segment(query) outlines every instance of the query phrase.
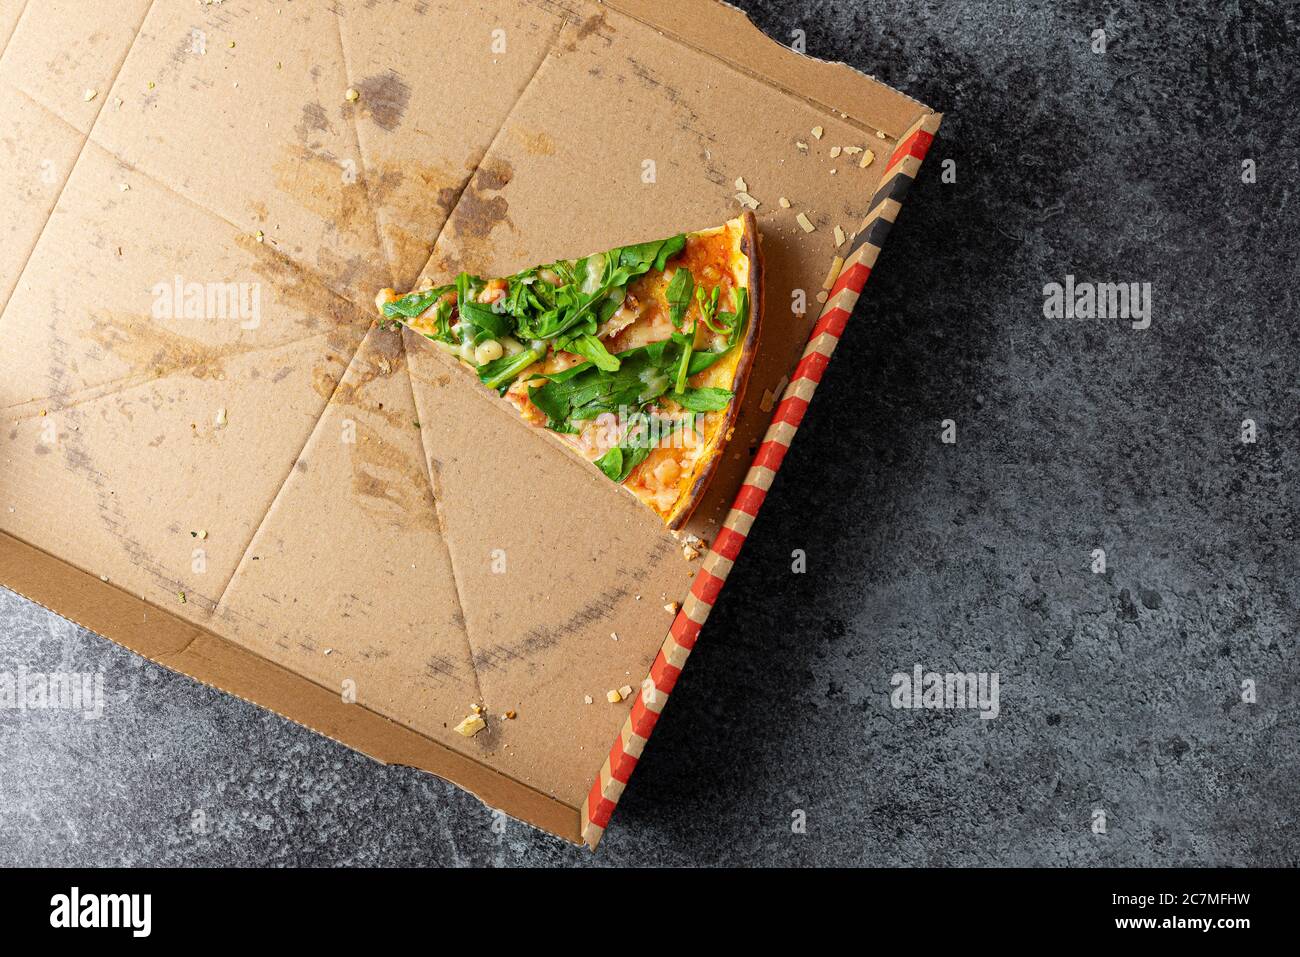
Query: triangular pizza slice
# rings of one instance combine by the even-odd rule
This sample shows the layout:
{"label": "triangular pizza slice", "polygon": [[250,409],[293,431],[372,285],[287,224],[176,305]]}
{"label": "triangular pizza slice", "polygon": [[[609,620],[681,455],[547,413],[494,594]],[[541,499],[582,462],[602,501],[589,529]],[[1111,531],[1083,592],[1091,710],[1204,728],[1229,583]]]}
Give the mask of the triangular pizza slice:
{"label": "triangular pizza slice", "polygon": [[526,269],[509,277],[486,279],[463,272],[454,283],[402,294],[386,288],[375,298],[384,320],[405,324],[475,371],[480,381],[514,405],[527,422],[550,431],[572,451],[639,498],[672,529],[680,529],[698,503],[732,433],[758,342],[762,309],[761,261],[755,217],[750,212],[721,226]]}

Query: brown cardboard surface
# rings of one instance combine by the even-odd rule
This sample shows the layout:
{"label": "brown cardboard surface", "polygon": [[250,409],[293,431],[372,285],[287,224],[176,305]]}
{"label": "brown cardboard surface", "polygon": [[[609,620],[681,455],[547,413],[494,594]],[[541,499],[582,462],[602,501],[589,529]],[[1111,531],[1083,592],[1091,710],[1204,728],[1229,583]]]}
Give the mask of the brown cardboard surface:
{"label": "brown cardboard surface", "polygon": [[[629,495],[531,430],[462,369],[415,336],[373,326],[371,301],[377,287],[445,279],[463,267],[485,275],[722,222],[736,214],[737,176],[760,201],[768,305],[759,356],[731,448],[689,530],[707,539],[717,527],[769,417],[763,405],[795,364],[817,313],[816,296],[836,249],[834,226],[850,235],[864,215],[893,141],[927,109],[848,69],[796,56],[763,37],[736,11],[715,3],[449,2],[120,3],[110,16],[69,0],[29,5],[0,0],[0,140],[17,175],[0,196],[0,342],[0,580],[138,652],[284,714],[383,760],[412,764],[448,777],[510,813],[576,841],[579,808],[627,712],[604,692],[641,682],[694,572],[673,537]],[[257,288],[257,315],[197,318],[158,305],[177,282]],[[488,728],[469,739],[452,730],[474,704],[487,708]],[[881,159],[866,170],[830,145],[873,148]],[[58,58],[43,38],[72,37]],[[806,235],[793,218],[801,210],[818,226]]]}

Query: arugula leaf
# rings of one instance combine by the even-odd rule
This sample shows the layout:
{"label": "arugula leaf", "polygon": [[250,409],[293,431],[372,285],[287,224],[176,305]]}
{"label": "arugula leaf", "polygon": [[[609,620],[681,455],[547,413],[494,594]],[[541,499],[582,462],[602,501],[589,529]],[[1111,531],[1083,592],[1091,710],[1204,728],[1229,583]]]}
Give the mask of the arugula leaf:
{"label": "arugula leaf", "polygon": [[638,409],[667,392],[671,384],[669,365],[677,361],[678,355],[658,343],[618,353],[619,370],[606,372],[589,361],[551,377],[543,384],[530,390],[531,400],[548,416],[548,427],[558,431],[573,431],[572,422],[595,418],[606,412],[618,413],[621,409]]}
{"label": "arugula leaf", "polygon": [[407,318],[417,318],[422,314],[437,300],[451,290],[453,286],[442,286],[428,290],[410,293],[395,300],[384,304],[382,311],[386,318],[394,318],[399,316]]}
{"label": "arugula leaf", "polygon": [[455,344],[457,340],[451,329],[450,319],[453,307],[451,302],[440,300],[435,308],[434,321],[436,333],[431,338],[451,344]]}
{"label": "arugula leaf", "polygon": [[477,330],[473,335],[473,340],[476,344],[489,339],[500,339],[514,332],[506,314],[499,313],[490,306],[473,302],[464,302],[459,311],[462,325],[467,323]]}
{"label": "arugula leaf", "polygon": [[720,411],[726,408],[734,396],[734,391],[713,387],[701,388],[670,392],[667,397],[691,411],[698,412]]}
{"label": "arugula leaf", "polygon": [[665,267],[667,260],[681,252],[685,245],[685,234],[678,234],[670,238],[623,247],[619,252],[619,261],[622,266],[634,271],[637,276],[653,269],[661,272]]}
{"label": "arugula leaf", "polygon": [[749,314],[748,291],[746,287],[739,287],[734,290],[734,297],[736,304],[736,309],[734,313],[721,313],[720,318],[724,316],[729,318],[723,320],[730,330],[727,343],[727,350],[733,348],[740,339],[748,322]]}
{"label": "arugula leaf", "polygon": [[596,465],[612,480],[620,484],[628,478],[633,470],[647,458],[650,452],[675,432],[688,424],[688,420],[673,419],[639,413],[630,417],[625,433],[617,446],[612,447],[596,461]]}
{"label": "arugula leaf", "polygon": [[680,328],[684,320],[694,292],[694,278],[690,271],[683,266],[679,266],[675,271],[665,295],[670,308],[670,316],[673,326]]}
{"label": "arugula leaf", "polygon": [[[696,298],[700,311],[700,317],[707,328],[716,333],[721,334],[729,333],[729,329],[725,324],[725,320],[719,318],[719,321],[724,323],[721,327],[714,324],[720,292],[720,286],[714,286],[710,294],[706,294],[701,286],[696,289]],[[729,315],[723,312],[723,316]]]}
{"label": "arugula leaf", "polygon": [[627,477],[635,466],[630,467],[624,473],[624,456],[622,448],[615,446],[606,451],[602,456],[595,460],[597,467],[612,480],[621,484]]}
{"label": "arugula leaf", "polygon": [[678,254],[684,249],[686,240],[685,234],[678,234],[665,240],[663,245],[658,252],[653,263],[653,269],[661,273],[665,268],[667,260]]}
{"label": "arugula leaf", "polygon": [[[694,277],[685,266],[681,265],[676,269],[665,295],[670,307],[670,318],[674,327],[681,328],[684,324],[686,315],[695,291]],[[692,323],[689,332],[673,333],[673,339],[678,341],[684,349],[676,372],[676,391],[685,390],[695,333],[695,324]]]}
{"label": "arugula leaf", "polygon": [[727,350],[721,351],[693,351],[690,360],[688,371],[688,378],[694,376],[712,365],[725,356]]}
{"label": "arugula leaf", "polygon": [[603,343],[594,334],[585,334],[565,342],[561,348],[565,350],[582,356],[599,369],[606,372],[615,372],[621,367],[619,358],[609,353]]}
{"label": "arugula leaf", "polygon": [[496,389],[500,393],[504,393],[509,387],[527,367],[545,358],[546,350],[543,345],[525,350],[514,355],[505,355],[476,367],[480,381],[487,387]]}

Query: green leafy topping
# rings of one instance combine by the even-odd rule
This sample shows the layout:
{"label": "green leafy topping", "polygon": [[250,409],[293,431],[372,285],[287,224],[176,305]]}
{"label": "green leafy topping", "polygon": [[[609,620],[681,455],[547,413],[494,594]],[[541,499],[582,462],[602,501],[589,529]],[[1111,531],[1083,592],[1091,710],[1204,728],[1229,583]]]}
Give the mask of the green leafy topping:
{"label": "green leafy topping", "polygon": [[617,371],[620,367],[620,360],[608,352],[603,343],[594,334],[584,334],[569,340],[565,343],[564,350],[580,355],[589,361],[600,370],[608,372]]}
{"label": "green leafy topping", "polygon": [[702,388],[671,392],[667,397],[691,411],[700,412],[721,411],[727,407],[734,394],[731,390],[713,387]]}
{"label": "green leafy topping", "polygon": [[670,308],[670,316],[673,326],[681,329],[695,289],[693,274],[687,269],[682,267],[675,270],[674,275],[666,291],[666,298]]}
{"label": "green leafy topping", "polygon": [[443,286],[427,290],[409,293],[395,300],[384,304],[382,311],[386,318],[415,318],[421,315],[437,300],[451,290],[453,286]]}
{"label": "green leafy topping", "polygon": [[736,304],[736,309],[734,313],[720,313],[718,317],[730,331],[727,342],[727,350],[734,348],[741,338],[747,325],[749,316],[748,290],[744,287],[738,287],[734,292]]}
{"label": "green leafy topping", "polygon": [[495,389],[503,394],[527,367],[546,357],[546,349],[543,345],[524,350],[514,355],[506,355],[478,366],[476,370],[480,380],[485,386]]}
{"label": "green leafy topping", "polygon": [[620,484],[628,479],[633,470],[647,458],[651,450],[670,437],[673,433],[690,425],[690,419],[673,419],[639,413],[629,417],[628,425],[618,444],[612,447],[603,455],[595,463],[607,477]]}
{"label": "green leafy topping", "polygon": [[[688,380],[716,363],[741,340],[748,318],[748,298],[744,288],[734,290],[734,312],[718,311],[720,289],[698,286],[689,268],[678,264],[665,292],[673,331],[668,339],[613,354],[597,334],[626,301],[628,284],[651,271],[661,272],[687,245],[684,233],[665,239],[637,244],[578,259],[531,268],[490,284],[493,289],[504,287],[491,304],[479,302],[490,281],[462,272],[454,283],[406,295],[383,305],[384,318],[408,324],[425,317],[418,325],[419,332],[462,353],[485,342],[498,341],[507,347],[504,355],[476,367],[481,383],[503,394],[526,371],[554,352],[570,352],[583,360],[564,371],[532,375],[531,400],[546,416],[548,429],[575,434],[584,424],[608,412],[627,417],[627,432],[596,463],[613,480],[623,482],[663,436],[690,420],[669,419],[653,411],[668,400],[693,413],[723,411],[735,396],[725,388],[689,388]],[[726,338],[709,349],[695,349],[699,323],[715,336]],[[698,305],[698,318],[689,320],[692,302]]]}

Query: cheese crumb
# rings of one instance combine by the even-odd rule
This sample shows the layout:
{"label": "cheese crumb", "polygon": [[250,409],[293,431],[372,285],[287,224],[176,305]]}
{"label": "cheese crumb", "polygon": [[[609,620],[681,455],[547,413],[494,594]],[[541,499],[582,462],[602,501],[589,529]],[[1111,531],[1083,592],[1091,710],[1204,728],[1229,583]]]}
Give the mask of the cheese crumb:
{"label": "cheese crumb", "polygon": [[791,204],[789,200],[785,197],[781,196],[778,201],[781,207],[787,209],[791,208]]}
{"label": "cheese crumb", "polygon": [[262,230],[256,230],[255,238],[258,243],[264,243],[265,239],[265,236]]}
{"label": "cheese crumb", "polygon": [[801,212],[797,215],[796,220],[805,233],[812,233],[816,228],[804,213]]}
{"label": "cheese crumb", "polygon": [[841,154],[842,150],[841,146],[833,146],[830,150],[829,154],[831,158],[836,158]]}
{"label": "cheese crumb", "polygon": [[214,424],[218,427],[224,427],[227,423],[227,411],[223,406],[217,410],[214,420]]}
{"label": "cheese crumb", "polygon": [[589,705],[593,704],[594,700],[591,695],[584,695],[584,704]]}
{"label": "cheese crumb", "polygon": [[807,152],[809,148],[808,143],[801,141],[796,141],[796,146],[800,151]]}
{"label": "cheese crumb", "polygon": [[856,155],[863,152],[863,148],[859,146],[847,146],[843,148],[843,152],[847,155]]}
{"label": "cheese crumb", "polygon": [[360,97],[359,91],[351,87],[346,90],[345,97],[349,102],[356,102]]}
{"label": "cheese crumb", "polygon": [[859,164],[860,168],[866,168],[870,166],[876,156],[873,151],[867,148],[864,152]]}
{"label": "cheese crumb", "polygon": [[89,102],[93,100],[98,96],[98,90],[91,88],[89,88],[84,91],[83,97],[84,101]]}
{"label": "cheese crumb", "polygon": [[834,257],[823,284],[823,289],[827,290],[831,289],[838,278],[844,264],[844,258],[838,255]]}
{"label": "cheese crumb", "polygon": [[629,685],[625,685],[618,689],[621,698],[625,699],[629,698],[633,693],[633,688]]}
{"label": "cheese crumb", "polygon": [[882,130],[878,130],[876,135],[879,139],[883,140],[887,139],[887,134]]}
{"label": "cheese crumb", "polygon": [[846,237],[841,227],[837,225],[834,228],[834,235],[836,246],[842,246]]}
{"label": "cheese crumb", "polygon": [[671,614],[677,614],[681,607],[679,603],[675,601],[667,603],[662,607]]}
{"label": "cheese crumb", "polygon": [[610,632],[610,636],[612,640],[618,642],[619,638],[616,632]]}
{"label": "cheese crumb", "polygon": [[454,730],[463,736],[468,737],[472,737],[486,727],[486,722],[477,713],[464,718],[455,726]]}
{"label": "cheese crumb", "polygon": [[822,138],[824,131],[822,126],[819,125],[812,128],[811,133],[815,139],[819,140]]}
{"label": "cheese crumb", "polygon": [[735,189],[742,191],[747,191],[748,187],[743,177],[738,177],[735,181]]}
{"label": "cheese crumb", "polygon": [[618,690],[610,689],[612,690],[607,691],[606,698],[608,703],[619,703],[623,698],[623,697]]}
{"label": "cheese crumb", "polygon": [[752,210],[759,208],[760,202],[747,192],[742,191],[735,194],[735,198],[744,206]]}

